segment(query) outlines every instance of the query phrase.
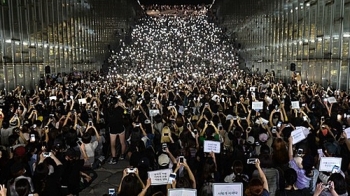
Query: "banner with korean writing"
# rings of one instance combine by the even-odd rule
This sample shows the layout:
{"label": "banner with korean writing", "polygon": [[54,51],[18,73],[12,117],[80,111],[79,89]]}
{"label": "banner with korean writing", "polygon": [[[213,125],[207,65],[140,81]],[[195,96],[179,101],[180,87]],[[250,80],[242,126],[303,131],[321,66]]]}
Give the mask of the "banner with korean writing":
{"label": "banner with korean writing", "polygon": [[164,170],[160,170],[150,171],[148,173],[148,177],[151,178],[152,185],[164,185],[168,183],[168,181],[170,174],[173,171],[170,169],[162,169]]}
{"label": "banner with korean writing", "polygon": [[197,196],[197,190],[195,189],[187,189],[177,188],[175,189],[168,189],[168,196]]}
{"label": "banner with korean writing", "polygon": [[244,195],[243,192],[243,184],[241,183],[213,183],[213,189],[212,187],[213,193],[213,195],[218,196],[240,196]]}

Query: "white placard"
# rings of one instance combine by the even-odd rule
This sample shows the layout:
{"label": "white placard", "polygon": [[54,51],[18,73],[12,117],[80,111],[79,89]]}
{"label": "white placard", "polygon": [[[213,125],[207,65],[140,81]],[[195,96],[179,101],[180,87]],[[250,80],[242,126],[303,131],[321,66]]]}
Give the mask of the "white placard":
{"label": "white placard", "polygon": [[297,129],[293,131],[292,130],[291,135],[293,139],[293,145],[305,139],[306,138],[304,133],[303,130],[304,129]]}
{"label": "white placard", "polygon": [[50,102],[52,100],[57,100],[57,97],[55,96],[50,96],[49,98]]}
{"label": "white placard", "polygon": [[263,102],[252,102],[252,109],[255,110],[262,110],[263,108]]}
{"label": "white placard", "polygon": [[255,92],[256,91],[256,87],[250,87],[250,92]]}
{"label": "white placard", "polygon": [[172,169],[163,169],[161,170],[149,171],[148,173],[148,177],[151,178],[151,185],[165,185],[169,182],[168,181],[169,178],[171,172],[172,174]]}
{"label": "white placard", "polygon": [[209,152],[220,153],[220,142],[216,141],[205,140],[204,143],[204,152],[211,153]]}
{"label": "white placard", "polygon": [[78,99],[78,103],[81,104],[86,104],[87,103],[85,98],[81,99]]}
{"label": "white placard", "polygon": [[326,100],[328,100],[328,102],[332,104],[333,103],[337,103],[337,99],[336,101],[335,97],[330,97]]}
{"label": "white placard", "polygon": [[319,171],[330,172],[331,172],[334,166],[339,166],[340,169],[341,167],[342,158],[336,157],[320,157]]}
{"label": "white placard", "polygon": [[158,109],[154,109],[152,110],[153,109],[149,110],[149,114],[152,118],[153,117],[160,113]]}
{"label": "white placard", "polygon": [[347,137],[347,139],[350,139],[350,127],[347,128],[343,131],[346,133]]}
{"label": "white placard", "polygon": [[262,124],[263,124],[267,125],[269,122],[269,121],[261,117],[261,118],[260,118],[256,120],[255,124],[256,123],[257,124],[261,124],[260,121],[260,119],[261,119]]}
{"label": "white placard", "polygon": [[299,109],[300,108],[299,101],[293,101],[291,102],[292,106],[292,109]]}
{"label": "white placard", "polygon": [[213,195],[218,196],[240,196],[244,195],[243,192],[243,184],[241,183],[213,183],[213,189],[212,187],[213,193]]}
{"label": "white placard", "polygon": [[175,189],[168,189],[168,196],[197,196],[197,190],[195,189],[187,189],[177,188]]}

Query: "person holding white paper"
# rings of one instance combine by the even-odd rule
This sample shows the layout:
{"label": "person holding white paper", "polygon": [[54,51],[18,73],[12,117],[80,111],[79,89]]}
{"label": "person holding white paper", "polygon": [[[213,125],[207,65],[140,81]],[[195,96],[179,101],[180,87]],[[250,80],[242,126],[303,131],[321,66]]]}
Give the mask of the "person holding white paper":
{"label": "person holding white paper", "polygon": [[289,146],[288,150],[289,158],[289,167],[294,169],[297,173],[297,181],[295,184],[298,189],[310,188],[310,192],[313,192],[316,181],[315,179],[318,175],[318,171],[313,169],[314,163],[314,157],[308,154],[304,154],[300,155],[294,157],[293,152],[293,137],[289,137]]}

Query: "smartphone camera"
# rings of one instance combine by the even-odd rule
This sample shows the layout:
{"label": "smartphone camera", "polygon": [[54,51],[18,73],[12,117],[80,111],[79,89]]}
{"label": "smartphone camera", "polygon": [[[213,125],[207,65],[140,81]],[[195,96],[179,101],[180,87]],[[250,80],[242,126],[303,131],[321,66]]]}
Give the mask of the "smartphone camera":
{"label": "smartphone camera", "polygon": [[184,158],[185,157],[181,156],[179,158],[180,163],[184,163]]}
{"label": "smartphone camera", "polygon": [[301,157],[303,153],[303,149],[300,149],[300,147],[297,151],[297,156]]}
{"label": "smartphone camera", "polygon": [[116,193],[114,188],[109,188],[108,192],[109,196],[115,196]]}
{"label": "smartphone camera", "polygon": [[35,142],[35,134],[30,134],[30,141]]}
{"label": "smartphone camera", "polygon": [[282,124],[282,122],[280,120],[277,124],[277,128],[280,128]]}
{"label": "smartphone camera", "polygon": [[308,120],[307,116],[303,116],[303,120],[306,121]]}
{"label": "smartphone camera", "polygon": [[43,152],[43,156],[46,157],[46,158],[51,156],[51,152]]}
{"label": "smartphone camera", "polygon": [[162,145],[162,149],[165,153],[167,147],[167,143],[163,143]]}
{"label": "smartphone camera", "polygon": [[170,184],[174,183],[173,182],[176,178],[176,173],[171,173],[169,176],[168,183]]}
{"label": "smartphone camera", "polygon": [[276,130],[276,126],[273,126],[272,129],[273,130],[270,132],[275,133],[278,132]]}
{"label": "smartphone camera", "polygon": [[256,162],[256,158],[251,158],[247,159],[247,164],[255,164]]}
{"label": "smartphone camera", "polygon": [[136,169],[137,168],[129,167],[131,168],[127,168],[127,172],[128,174],[133,173],[135,173]]}

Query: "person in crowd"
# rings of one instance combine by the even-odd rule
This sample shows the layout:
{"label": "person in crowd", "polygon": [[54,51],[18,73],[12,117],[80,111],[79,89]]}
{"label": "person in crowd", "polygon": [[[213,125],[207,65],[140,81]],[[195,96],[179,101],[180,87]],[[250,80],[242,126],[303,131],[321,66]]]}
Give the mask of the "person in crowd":
{"label": "person in crowd", "polygon": [[306,188],[302,189],[298,189],[296,186],[297,178],[297,172],[292,168],[290,168],[284,171],[284,177],[285,185],[284,189],[279,190],[276,192],[276,196],[294,196],[292,195],[299,196],[308,196],[310,195],[310,191]]}
{"label": "person in crowd", "polygon": [[[120,39],[118,48],[111,49],[111,54],[106,61],[109,65],[108,70],[96,71],[75,71],[71,73],[58,73],[42,78],[40,84],[30,91],[18,86],[12,91],[0,93],[0,109],[1,140],[0,173],[1,195],[7,189],[10,194],[19,195],[33,194],[46,195],[77,195],[96,178],[95,170],[103,165],[106,159],[112,168],[120,166],[118,162],[128,158],[130,167],[123,171],[123,178],[120,183],[118,195],[167,195],[167,188],[182,188],[197,189],[198,195],[213,195],[212,183],[242,182],[245,195],[290,195],[301,194],[328,195],[347,195],[344,184],[348,178],[350,160],[349,156],[350,144],[347,134],[350,126],[350,97],[346,91],[303,80],[300,74],[294,72],[292,84],[285,83],[271,70],[248,72],[238,65],[239,52],[225,34],[225,30],[217,26],[214,11],[203,5],[195,6],[168,6],[154,5],[144,7],[149,15],[138,18],[128,36],[128,40]],[[170,169],[176,173],[176,180],[166,186],[152,186],[147,172],[161,169]],[[322,157],[342,157],[342,162],[337,173],[331,174],[326,171],[317,172]],[[210,154],[205,144],[208,140],[220,145],[220,152]],[[302,141],[294,141],[292,132],[301,130],[305,137]],[[262,103],[262,108],[256,109],[256,102]],[[331,104],[328,100],[333,97],[337,100]],[[324,183],[316,186],[317,178]],[[249,163],[257,158],[255,165]]]}
{"label": "person in crowd", "polygon": [[268,182],[265,175],[260,166],[260,162],[259,159],[256,159],[255,164],[259,174],[259,178],[254,178],[249,182],[248,186],[245,190],[245,194],[248,196],[269,196],[269,189]]}

